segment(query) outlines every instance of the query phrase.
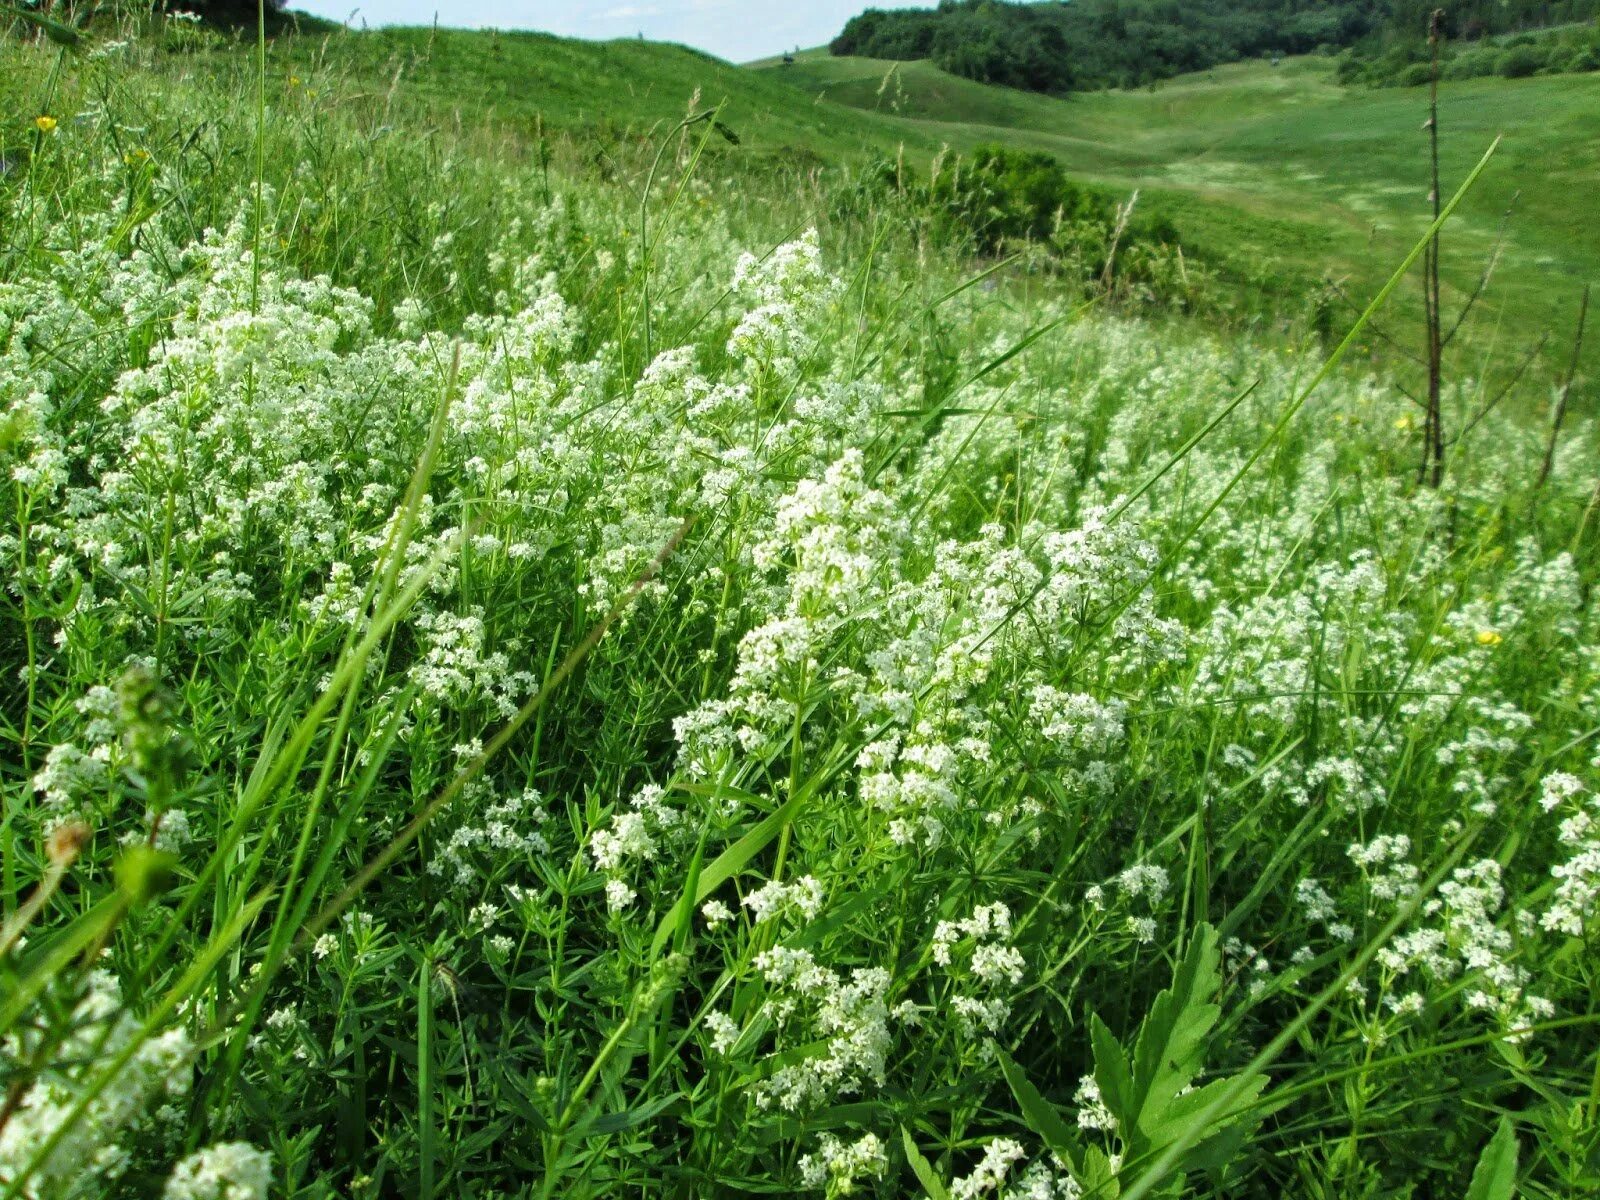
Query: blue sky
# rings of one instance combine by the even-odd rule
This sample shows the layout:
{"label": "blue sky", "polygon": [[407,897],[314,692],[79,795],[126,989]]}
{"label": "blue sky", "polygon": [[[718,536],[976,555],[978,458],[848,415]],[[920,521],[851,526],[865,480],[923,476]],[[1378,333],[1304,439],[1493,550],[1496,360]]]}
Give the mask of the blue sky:
{"label": "blue sky", "polygon": [[354,25],[431,25],[437,12],[441,26],[535,29],[563,35],[603,39],[636,36],[684,43],[739,63],[797,47],[822,45],[838,32],[848,18],[866,8],[931,7],[936,0],[564,0],[289,0],[287,7],[342,21],[354,15]]}

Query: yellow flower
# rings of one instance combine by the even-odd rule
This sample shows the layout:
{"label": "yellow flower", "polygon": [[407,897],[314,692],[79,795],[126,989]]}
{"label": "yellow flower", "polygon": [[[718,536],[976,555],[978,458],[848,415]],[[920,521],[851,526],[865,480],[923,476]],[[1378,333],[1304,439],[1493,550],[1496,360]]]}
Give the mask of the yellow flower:
{"label": "yellow flower", "polygon": [[299,76],[295,75],[291,75],[289,78],[289,85],[292,87],[299,86],[302,82]]}
{"label": "yellow flower", "polygon": [[1476,640],[1480,645],[1487,646],[1491,646],[1499,644],[1503,640],[1501,635],[1497,631],[1486,629],[1478,632],[1476,636]]}
{"label": "yellow flower", "polygon": [[48,134],[54,131],[58,123],[55,117],[47,115],[41,115],[36,117],[34,123],[36,127],[41,133]]}
{"label": "yellow flower", "polygon": [[129,165],[137,165],[147,161],[150,157],[149,152],[142,148],[135,148],[124,156],[125,162]]}
{"label": "yellow flower", "polygon": [[1412,428],[1414,423],[1412,417],[1408,414],[1400,416],[1394,423],[1395,430],[1406,431]]}

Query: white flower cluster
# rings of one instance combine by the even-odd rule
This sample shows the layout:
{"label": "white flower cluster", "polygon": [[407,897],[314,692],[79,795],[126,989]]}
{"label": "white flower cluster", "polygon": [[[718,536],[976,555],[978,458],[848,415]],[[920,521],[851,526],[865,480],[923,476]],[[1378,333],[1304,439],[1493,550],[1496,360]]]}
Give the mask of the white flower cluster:
{"label": "white flower cluster", "polygon": [[939,921],[930,942],[931,959],[940,967],[951,968],[964,964],[964,970],[950,972],[958,988],[964,982],[972,991],[955,991],[948,1000],[959,1030],[967,1037],[997,1034],[1011,1009],[1005,990],[1021,984],[1026,964],[1023,955],[1010,942],[1012,927],[1010,910],[998,902],[977,907],[971,916],[957,921]]}
{"label": "white flower cluster", "polygon": [[1251,999],[1258,999],[1268,991],[1273,983],[1272,966],[1271,960],[1257,947],[1237,937],[1230,937],[1222,945],[1224,968],[1236,983],[1241,981]]}
{"label": "white flower cluster", "polygon": [[516,712],[520,699],[533,692],[538,682],[529,671],[512,670],[509,652],[486,650],[487,631],[481,607],[464,612],[422,611],[411,622],[420,642],[420,653],[411,670],[412,678],[426,695],[448,705],[476,695],[488,698],[500,716],[509,717]]}
{"label": "white flower cluster", "polygon": [[1098,1082],[1091,1073],[1080,1077],[1079,1085],[1074,1095],[1074,1102],[1077,1106],[1077,1123],[1081,1129],[1113,1133],[1118,1129],[1118,1122],[1105,1103]]}
{"label": "white flower cluster", "polygon": [[1046,1159],[1039,1159],[1028,1165],[1005,1194],[1005,1200],[1079,1200],[1083,1195],[1082,1187],[1069,1172],[1063,1162],[1053,1154]]}
{"label": "white flower cluster", "polygon": [[626,880],[635,864],[652,860],[656,857],[661,840],[673,836],[680,826],[682,814],[665,802],[665,792],[659,785],[649,784],[640,789],[631,799],[629,808],[612,816],[608,827],[595,830],[590,839],[589,850],[595,869],[607,876],[606,890],[608,906],[614,913],[630,905],[637,894]]}
{"label": "white flower cluster", "polygon": [[1258,785],[1265,794],[1282,796],[1300,807],[1323,795],[1341,807],[1360,813],[1385,802],[1384,771],[1392,751],[1389,742],[1369,735],[1380,731],[1363,727],[1358,716],[1318,683],[1318,661],[1337,660],[1358,646],[1368,670],[1398,681],[1410,663],[1411,617],[1394,611],[1388,603],[1388,581],[1369,553],[1357,553],[1347,566],[1324,564],[1314,569],[1299,590],[1266,592],[1237,608],[1218,604],[1200,638],[1205,649],[1198,662],[1192,699],[1239,705],[1241,720],[1256,744],[1233,747],[1232,758],[1246,771],[1254,766],[1257,748],[1316,719],[1340,728],[1344,739],[1363,742],[1363,754],[1331,753],[1304,767],[1299,763],[1274,765],[1260,772]]}
{"label": "white flower cluster", "polygon": [[777,880],[770,881],[744,897],[742,904],[751,910],[753,922],[759,924],[785,913],[797,913],[802,921],[811,920],[821,911],[824,898],[824,886],[814,876],[805,875],[787,884]]}
{"label": "white flower cluster", "polygon": [[791,730],[795,708],[807,691],[822,682],[820,660],[832,643],[864,620],[868,606],[881,602],[900,528],[887,495],[867,486],[861,453],[852,450],[828,467],[820,480],[804,480],[777,504],[771,535],[756,544],[752,557],[759,570],[785,573],[781,610],[743,636],[727,698],[708,701],[677,720],[675,726],[685,767],[693,775],[709,775],[733,749],[754,753]]}
{"label": "white flower cluster", "polygon": [[829,1198],[857,1194],[859,1184],[866,1180],[882,1178],[888,1167],[887,1152],[880,1138],[870,1132],[849,1144],[829,1133],[820,1134],[817,1151],[800,1157],[799,1167],[802,1183],[808,1187],[822,1189]]}
{"label": "white flower cluster", "polygon": [[[1328,935],[1336,941],[1346,943],[1352,941],[1355,935],[1353,927],[1339,917],[1339,909],[1335,899],[1317,878],[1306,876],[1296,882],[1295,897],[1307,922],[1324,926]],[[1302,959],[1312,957],[1309,948],[1303,948]]]}
{"label": "white flower cluster", "polygon": [[1409,899],[1417,890],[1420,872],[1416,865],[1410,862],[1411,839],[1403,834],[1378,835],[1365,844],[1353,843],[1347,849],[1347,857],[1363,871],[1368,893],[1374,900],[1396,903]]}
{"label": "white flower cluster", "polygon": [[1566,774],[1552,774],[1542,781],[1541,803],[1546,811],[1564,813],[1558,831],[1559,841],[1568,853],[1565,860],[1551,867],[1551,874],[1557,882],[1548,907],[1539,917],[1542,928],[1581,938],[1600,922],[1600,795],[1590,791],[1576,777]]}
{"label": "white flower cluster", "polygon": [[[26,1200],[48,1200],[71,1191],[80,1194],[92,1186],[112,1187],[131,1162],[123,1137],[148,1120],[147,1109],[159,1098],[177,1099],[188,1092],[192,1041],[184,1031],[175,1028],[141,1041],[141,1022],[123,1005],[119,985],[107,971],[91,971],[71,1015],[71,1030],[19,1098],[16,1109],[0,1131],[0,1179],[18,1179],[31,1172],[21,1191]],[[42,1047],[43,1032],[28,1030],[0,1045],[0,1061],[14,1067],[33,1062]],[[101,1080],[110,1065],[137,1042],[129,1060],[107,1079]],[[73,1116],[83,1101],[88,1102],[81,1116]]]}
{"label": "white flower cluster", "polygon": [[495,858],[504,861],[549,854],[550,846],[541,828],[548,819],[540,793],[531,788],[495,799],[493,788],[480,780],[465,788],[452,813],[461,822],[433,850],[427,865],[428,872],[449,877],[457,887],[464,887],[485,872],[486,864],[492,873]]}
{"label": "white flower cluster", "polygon": [[[416,517],[397,578],[426,584],[372,666],[371,707],[396,719],[395,757],[422,781],[477,758],[481,731],[532,695],[546,654],[627,594],[680,528],[692,531],[588,660],[598,693],[628,670],[621,721],[580,699],[570,725],[626,731],[628,771],[658,772],[670,720],[681,779],[627,793],[607,774],[594,827],[568,831],[527,783],[589,770],[562,713],[523,779],[474,782],[428,837],[426,869],[446,882],[451,935],[482,944],[502,976],[552,942],[594,957],[585,977],[608,988],[640,929],[611,915],[616,939],[540,937],[570,914],[503,877],[569,847],[587,860],[612,915],[680,897],[690,845],[717,850],[788,799],[805,798],[779,853],[789,873],[701,906],[713,960],[724,954],[737,997],[702,1020],[708,1070],[738,1081],[726,1094],[773,1124],[901,1081],[893,1031],[975,1094],[997,1082],[987,1057],[1029,972],[1006,904],[955,908],[951,880],[1042,865],[1032,851],[1102,821],[1105,832],[1059,879],[1101,878],[1061,934],[1018,916],[1043,964],[1082,933],[1105,973],[1152,945],[1185,891],[1152,861],[1178,838],[1221,839],[1215,900],[1252,887],[1278,822],[1322,821],[1281,904],[1264,903],[1223,947],[1232,987],[1259,999],[1276,981],[1269,955],[1335,964],[1356,936],[1419,895],[1437,830],[1506,824],[1528,762],[1600,702],[1600,637],[1579,561],[1530,537],[1464,572],[1459,556],[1542,447],[1497,413],[1466,441],[1440,495],[1351,460],[1376,444],[1342,435],[1388,419],[1379,386],[1331,377],[1266,463],[1239,476],[1304,372],[1271,370],[1235,420],[1209,425],[1257,344],[1174,340],[1130,321],[1083,321],[964,385],[959,404],[922,425],[917,405],[941,400],[930,356],[858,353],[879,331],[851,338],[815,232],[734,267],[726,336],[633,360],[635,340],[585,315],[565,250],[577,200],[557,199],[512,228],[482,275],[395,304],[393,337],[377,334],[378,306],[327,278],[299,280],[256,258],[248,215],[186,246],[155,216],[132,245],[110,204],[46,253],[22,257],[0,285],[0,452],[14,507],[0,537],[8,597],[44,635],[38,662],[15,668],[54,718],[29,766],[43,830],[114,794],[123,777],[110,691],[51,693],[57,679],[97,679],[108,661],[181,661],[204,688],[213,665],[278,672],[265,643],[314,679],[367,620],[397,532]],[[1537,801],[1559,827],[1522,838],[1515,862],[1485,858],[1457,870],[1325,1019],[1398,1024],[1447,1004],[1519,1029],[1573,994],[1545,953],[1600,923],[1600,800],[1576,774],[1546,775]],[[144,1047],[30,1183],[30,1200],[64,1188],[69,1168],[110,1182],[145,1103],[183,1085],[187,1040],[173,1033]],[[133,1035],[108,976],[94,976],[77,1024],[93,1036],[47,1068],[0,1133],[0,1177],[44,1144],[103,1056]],[[600,291],[652,270],[661,311],[715,315],[733,243],[693,256],[591,244]],[[1068,1169],[977,1122],[959,1136],[983,1156],[950,1190],[962,1200],[1076,1200]],[[262,1151],[228,1142],[184,1159],[167,1184],[169,1200],[262,1200],[272,1172]],[[839,1196],[872,1190],[890,1155],[877,1135],[821,1134],[797,1167],[805,1184]],[[401,954],[380,922],[354,918],[312,943],[308,976],[319,986]],[[976,362],[1001,360],[1020,332],[970,290],[940,309]],[[284,1061],[315,1058],[318,1003],[310,992],[270,1011],[255,1043]],[[1546,493],[1576,513],[1592,495],[1592,430],[1579,421]],[[398,507],[440,405],[449,404],[435,471],[414,514]],[[881,878],[909,900],[893,948],[857,888]],[[419,244],[448,259],[470,238],[431,203]],[[1074,1097],[1082,1130],[1119,1133],[1092,1075]],[[109,844],[148,836],[153,815],[115,812]],[[213,825],[161,813],[157,846]],[[441,311],[472,285],[486,309],[456,321]],[[563,1054],[593,1050],[581,1029],[552,1031]],[[1150,473],[1202,432],[1178,470]],[[38,1048],[25,1038],[4,1048],[8,1065]],[[1355,512],[1383,537],[1347,536]],[[1189,527],[1210,497],[1222,497],[1212,521]],[[1030,320],[1066,315],[1047,298]]]}
{"label": "white flower cluster", "polygon": [[986,1145],[982,1158],[970,1173],[954,1180],[950,1188],[951,1200],[976,1200],[991,1193],[999,1193],[1014,1165],[1026,1157],[1026,1152],[1019,1142],[1008,1138],[995,1138]]}
{"label": "white flower cluster", "polygon": [[732,289],[754,304],[729,335],[728,353],[736,358],[747,357],[759,363],[777,365],[790,370],[795,359],[803,358],[814,347],[811,328],[839,292],[839,285],[822,263],[817,231],[811,228],[799,240],[779,246],[764,259],[745,253],[736,265]]}
{"label": "white flower cluster", "polygon": [[1140,863],[1125,869],[1106,884],[1091,885],[1085,892],[1085,900],[1094,912],[1107,912],[1113,899],[1106,894],[1109,887],[1119,901],[1130,906],[1126,912],[1126,929],[1139,944],[1151,944],[1158,930],[1155,915],[1170,888],[1170,879],[1166,869],[1147,863]]}
{"label": "white flower cluster", "polygon": [[[1465,1003],[1469,1009],[1489,1011],[1504,1029],[1519,1029],[1553,1014],[1553,1007],[1547,999],[1529,992],[1530,972],[1514,961],[1517,949],[1513,934],[1496,923],[1506,900],[1498,861],[1485,859],[1457,869],[1419,909],[1417,926],[1401,933],[1378,952],[1377,961],[1391,979],[1402,979],[1413,969],[1436,981],[1447,983],[1460,977],[1466,980]],[[1410,849],[1391,839],[1385,846],[1364,848],[1363,855],[1367,862],[1388,860],[1388,873],[1375,878],[1393,880],[1401,864],[1396,858]],[[1398,1012],[1419,1009],[1421,999],[1402,998],[1390,1006]],[[1416,886],[1409,879],[1387,890],[1397,901]]]}
{"label": "white flower cluster", "polygon": [[164,1190],[164,1200],[266,1200],[271,1182],[271,1156],[247,1142],[217,1143],[185,1158],[174,1167]]}
{"label": "white flower cluster", "polygon": [[770,988],[767,1013],[791,1038],[825,1043],[824,1052],[784,1065],[753,1086],[754,1098],[761,1109],[775,1106],[790,1113],[805,1110],[837,1096],[854,1094],[870,1084],[882,1084],[891,1038],[885,997],[889,983],[889,973],[879,968],[855,968],[847,976],[817,964],[810,951],[780,946],[762,952],[755,960],[756,971]]}
{"label": "white flower cluster", "polygon": [[52,811],[52,819],[58,821],[77,815],[74,805],[78,798],[94,793],[104,785],[109,773],[107,763],[110,756],[110,746],[103,743],[87,753],[71,742],[55,745],[47,754],[44,765],[34,777],[33,786],[45,806]]}

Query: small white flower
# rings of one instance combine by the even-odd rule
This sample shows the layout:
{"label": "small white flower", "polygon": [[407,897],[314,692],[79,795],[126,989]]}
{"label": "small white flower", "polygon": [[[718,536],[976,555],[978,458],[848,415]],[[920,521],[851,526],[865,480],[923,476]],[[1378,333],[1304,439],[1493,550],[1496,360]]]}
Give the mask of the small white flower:
{"label": "small white flower", "polygon": [[1083,1075],[1073,1100],[1078,1104],[1077,1123],[1081,1128],[1114,1133],[1119,1123],[1104,1103],[1098,1083],[1093,1075]]}
{"label": "small white flower", "polygon": [[189,1156],[177,1164],[168,1180],[164,1192],[164,1200],[266,1200],[271,1181],[271,1158],[268,1153],[244,1142],[218,1143]]}
{"label": "small white flower", "polygon": [[741,1032],[740,1027],[728,1015],[713,1009],[707,1015],[705,1022],[711,1034],[711,1048],[717,1055],[725,1055],[736,1044]]}
{"label": "small white flower", "polygon": [[608,909],[613,913],[621,911],[632,903],[636,895],[635,891],[620,879],[610,879],[605,886],[605,892]]}
{"label": "small white flower", "polygon": [[1023,1147],[1011,1138],[996,1138],[987,1145],[982,1159],[970,1174],[953,1181],[950,1188],[951,1200],[974,1200],[991,1192],[998,1192],[1014,1164],[1026,1156]]}

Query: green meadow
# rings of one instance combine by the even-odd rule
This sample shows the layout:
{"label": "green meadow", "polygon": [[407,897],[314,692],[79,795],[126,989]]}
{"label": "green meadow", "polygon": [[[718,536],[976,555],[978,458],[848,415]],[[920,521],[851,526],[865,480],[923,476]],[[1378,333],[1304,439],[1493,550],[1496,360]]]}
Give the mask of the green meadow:
{"label": "green meadow", "polygon": [[[1567,1199],[1600,1194],[1600,444],[1592,328],[1573,362],[1581,289],[1596,275],[1600,96],[1593,74],[1443,86],[1442,215],[1430,230],[1421,90],[1341,90],[1322,58],[1233,65],[1143,91],[1040,98],[905,66],[820,56],[741,68],[677,46],[421,29],[355,33],[286,18],[261,36],[138,8],[83,16],[26,7],[0,20],[0,1200],[592,1200],[769,1196],[935,1200]],[[1475,285],[1515,195],[1494,277],[1445,358],[1432,411],[1419,381],[1421,271],[1437,234],[1447,320]]]}
{"label": "green meadow", "polygon": [[[996,141],[1056,155],[1072,174],[1142,196],[1165,209],[1198,244],[1295,279],[1304,288],[1330,276],[1354,297],[1370,293],[1428,222],[1427,88],[1344,88],[1333,81],[1333,59],[1304,58],[1230,65],[1161,83],[1152,90],[1101,92],[1057,98],[974,83],[920,62],[901,64],[810,52],[791,65],[761,64],[826,104],[890,115],[909,131],[959,149]],[[1512,80],[1488,79],[1446,82],[1440,88],[1441,178],[1448,191],[1497,138],[1503,138],[1494,166],[1462,207],[1442,256],[1448,292],[1459,302],[1474,289],[1497,246],[1501,248],[1476,343],[1479,355],[1517,360],[1545,334],[1564,349],[1569,344],[1582,288],[1600,277],[1600,226],[1573,213],[1600,179],[1600,77],[1571,75]],[[1411,323],[1395,323],[1421,341]]]}

